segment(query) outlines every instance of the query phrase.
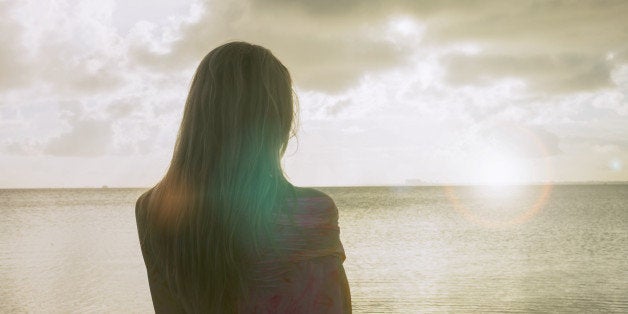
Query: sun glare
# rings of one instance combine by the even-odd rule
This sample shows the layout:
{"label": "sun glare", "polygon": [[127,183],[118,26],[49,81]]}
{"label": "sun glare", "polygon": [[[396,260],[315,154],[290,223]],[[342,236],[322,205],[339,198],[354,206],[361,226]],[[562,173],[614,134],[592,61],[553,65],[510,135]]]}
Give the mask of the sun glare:
{"label": "sun glare", "polygon": [[390,21],[388,26],[390,31],[394,33],[399,34],[403,36],[415,36],[419,35],[423,32],[424,28],[419,25],[416,20],[410,17],[400,16],[395,18]]}
{"label": "sun glare", "polygon": [[501,186],[519,184],[525,181],[525,165],[519,158],[503,152],[495,151],[489,151],[480,161],[475,180],[479,184],[491,186]]}

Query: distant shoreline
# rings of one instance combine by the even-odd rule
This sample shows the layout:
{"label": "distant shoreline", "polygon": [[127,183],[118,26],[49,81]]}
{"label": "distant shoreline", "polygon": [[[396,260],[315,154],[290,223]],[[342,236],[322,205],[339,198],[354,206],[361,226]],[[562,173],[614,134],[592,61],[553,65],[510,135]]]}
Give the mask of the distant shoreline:
{"label": "distant shoreline", "polygon": [[[376,188],[401,188],[424,187],[482,187],[493,186],[497,187],[522,186],[538,186],[542,185],[563,186],[585,186],[608,185],[628,185],[628,181],[583,181],[581,182],[539,182],[523,183],[498,185],[484,184],[462,183],[433,183],[411,184],[385,185],[369,185],[343,186],[339,185],[319,186],[312,186],[310,187],[323,189],[328,188],[357,188],[361,187]],[[127,187],[105,186],[98,187],[90,186],[86,186],[82,187],[0,187],[0,190],[84,190],[113,190],[136,189],[148,189],[152,187]]]}

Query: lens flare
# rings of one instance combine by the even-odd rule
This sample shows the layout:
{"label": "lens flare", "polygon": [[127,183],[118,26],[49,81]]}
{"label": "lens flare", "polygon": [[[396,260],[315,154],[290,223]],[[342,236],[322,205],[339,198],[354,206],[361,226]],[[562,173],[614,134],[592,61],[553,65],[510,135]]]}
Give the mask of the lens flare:
{"label": "lens flare", "polygon": [[[549,183],[541,184],[541,189],[532,206],[519,215],[513,218],[500,220],[498,219],[490,219],[481,217],[475,213],[462,203],[453,186],[445,186],[445,192],[454,209],[467,220],[473,223],[490,228],[503,228],[525,223],[531,219],[540,212],[547,202],[551,193],[553,186]],[[498,169],[493,169],[491,173],[495,173],[494,177],[490,177],[488,183],[496,184],[505,183],[515,178],[507,177],[515,173],[512,167],[507,162],[494,163]],[[509,126],[508,129],[513,130],[524,136],[530,140],[541,157],[548,157],[547,149],[540,138],[532,131],[521,126]],[[550,165],[548,159],[544,158],[544,166],[546,174],[550,174]]]}
{"label": "lens flare", "polygon": [[620,159],[616,158],[614,158],[609,162],[609,166],[611,170],[617,172],[622,170],[622,163]]}
{"label": "lens flare", "polygon": [[469,221],[482,226],[490,228],[504,228],[524,223],[528,221],[538,213],[545,205],[552,189],[552,184],[546,184],[542,186],[541,191],[532,206],[523,213],[511,219],[504,220],[490,219],[484,218],[479,216],[474,213],[460,201],[453,187],[449,186],[445,187],[446,193],[455,210],[459,213],[466,219]]}

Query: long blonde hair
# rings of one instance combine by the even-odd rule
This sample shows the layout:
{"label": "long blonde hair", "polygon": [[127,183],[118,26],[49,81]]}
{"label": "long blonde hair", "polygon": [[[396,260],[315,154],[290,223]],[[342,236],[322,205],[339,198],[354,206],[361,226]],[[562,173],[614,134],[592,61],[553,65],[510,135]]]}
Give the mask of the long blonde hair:
{"label": "long blonde hair", "polygon": [[270,51],[262,47],[242,42],[231,42],[216,48],[204,57],[197,69],[188,96],[172,160],[165,176],[153,189],[148,208],[148,243],[173,292],[184,300],[191,300],[191,311],[236,312],[238,303],[247,298],[248,270],[251,260],[272,242],[272,222],[279,210],[287,207],[282,205],[293,188],[285,178],[280,161],[291,135],[295,112],[291,79],[288,70]]}

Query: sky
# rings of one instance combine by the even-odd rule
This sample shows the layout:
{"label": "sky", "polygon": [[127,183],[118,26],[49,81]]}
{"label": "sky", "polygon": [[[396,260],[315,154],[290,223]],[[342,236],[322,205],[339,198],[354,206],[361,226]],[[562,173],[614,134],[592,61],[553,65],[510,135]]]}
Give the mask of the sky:
{"label": "sky", "polygon": [[63,187],[150,187],[160,180],[168,166],[192,75],[203,56],[219,45],[236,39],[268,47],[290,70],[300,110],[297,136],[292,139],[283,161],[287,176],[295,185],[314,186],[430,184],[506,184],[589,181],[628,181],[628,1],[312,1],[262,0],[212,1],[186,0],[0,1],[0,179],[0,188]]}

